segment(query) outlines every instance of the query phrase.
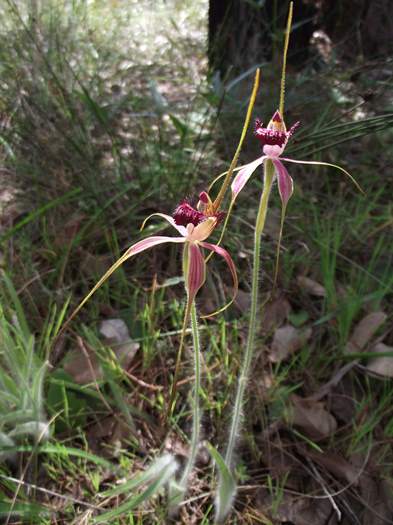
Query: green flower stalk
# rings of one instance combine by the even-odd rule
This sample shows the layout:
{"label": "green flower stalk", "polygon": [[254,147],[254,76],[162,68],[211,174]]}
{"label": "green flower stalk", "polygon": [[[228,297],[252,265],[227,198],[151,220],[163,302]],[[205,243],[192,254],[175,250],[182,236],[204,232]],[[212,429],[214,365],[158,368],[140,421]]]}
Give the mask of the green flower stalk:
{"label": "green flower stalk", "polygon": [[230,512],[236,491],[236,484],[233,474],[233,457],[237,439],[241,425],[243,404],[252,362],[255,343],[255,335],[257,327],[258,304],[261,240],[269,203],[269,198],[273,184],[276,180],[282,206],[280,231],[277,249],[276,264],[274,279],[274,287],[277,279],[278,263],[283,226],[288,202],[293,194],[293,181],[282,161],[299,164],[331,166],[338,169],[350,178],[358,188],[362,191],[351,175],[345,170],[339,166],[324,162],[319,162],[296,160],[282,156],[288,142],[299,124],[295,123],[288,131],[283,116],[284,105],[286,60],[292,19],[293,4],[291,1],[289,11],[284,47],[279,109],[275,113],[265,128],[260,120],[256,120],[255,135],[261,145],[263,154],[255,160],[241,167],[231,184],[232,198],[229,209],[231,211],[237,197],[258,167],[263,165],[263,191],[261,197],[255,226],[252,279],[251,305],[247,343],[240,373],[227,446],[224,460],[217,462],[220,472],[220,478],[216,500],[216,522],[221,523]]}
{"label": "green flower stalk", "polygon": [[274,167],[269,158],[264,164],[264,185],[260,200],[254,235],[254,244],[251,299],[250,314],[247,343],[242,366],[238,382],[238,388],[236,396],[228,443],[225,458],[225,462],[228,468],[231,469],[234,450],[241,422],[242,408],[244,401],[244,396],[249,376],[255,343],[255,335],[257,328],[258,298],[260,267],[260,262],[261,240],[268,208],[269,199],[274,179]]}
{"label": "green flower stalk", "polygon": [[[194,369],[195,379],[192,406],[192,431],[189,454],[186,465],[178,482],[173,479],[169,480],[170,508],[173,512],[180,504],[187,489],[188,480],[195,463],[199,442],[201,414],[199,396],[201,381],[200,341],[198,329],[195,297],[206,281],[206,263],[204,250],[215,253],[224,259],[232,276],[235,297],[237,292],[238,284],[236,269],[231,257],[225,249],[215,244],[206,241],[223,218],[222,212],[215,211],[212,201],[206,192],[202,192],[196,209],[186,199],[177,206],[172,216],[161,213],[154,213],[145,220],[142,226],[153,216],[157,216],[165,220],[176,230],[179,235],[174,237],[152,235],[130,246],[125,252],[109,269],[101,278],[73,312],[63,327],[62,332],[83,306],[106,280],[125,262],[132,257],[158,245],[169,243],[183,244],[183,272],[187,299],[180,344],[169,406],[170,410],[175,399],[177,376],[186,329],[191,318],[194,353]],[[218,310],[214,314],[225,309],[233,300]]]}
{"label": "green flower stalk", "polygon": [[200,341],[195,301],[192,302],[190,315],[193,343],[194,367],[194,388],[192,404],[192,431],[190,447],[185,467],[179,481],[171,481],[169,489],[169,508],[171,514],[176,514],[179,505],[182,501],[186,492],[189,478],[195,464],[200,440],[201,412],[200,402],[201,374],[201,358]]}

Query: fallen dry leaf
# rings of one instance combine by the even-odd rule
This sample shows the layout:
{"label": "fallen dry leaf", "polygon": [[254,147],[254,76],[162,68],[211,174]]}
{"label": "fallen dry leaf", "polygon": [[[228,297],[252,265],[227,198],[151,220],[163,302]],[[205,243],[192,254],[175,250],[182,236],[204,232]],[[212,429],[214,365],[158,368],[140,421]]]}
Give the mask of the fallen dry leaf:
{"label": "fallen dry leaf", "polygon": [[269,212],[265,220],[264,233],[269,236],[275,241],[279,240],[280,229],[281,217],[281,213],[278,209],[272,208]]}
{"label": "fallen dry leaf", "polygon": [[359,469],[350,463],[343,457],[337,454],[329,452],[320,453],[309,450],[307,450],[307,456],[320,465],[324,467],[335,476],[344,480],[352,485],[357,486],[360,472]]}
{"label": "fallen dry leaf", "polygon": [[283,295],[279,295],[279,296],[267,302],[263,309],[261,324],[262,331],[265,333],[270,333],[276,328],[282,325],[287,319],[291,311],[291,307],[287,299]]}
{"label": "fallen dry leaf", "polygon": [[123,368],[127,369],[131,363],[136,353],[140,346],[140,344],[131,340],[128,328],[125,322],[121,319],[118,319],[109,319],[102,321],[99,328],[99,332],[103,337],[107,346],[111,347]]}
{"label": "fallen dry leaf", "polygon": [[364,473],[360,478],[360,487],[361,495],[365,504],[365,509],[362,522],[363,525],[384,525],[389,523],[393,523],[393,515],[389,503],[385,501],[384,486],[375,479],[366,473]]}
{"label": "fallen dry leaf", "polygon": [[285,325],[275,331],[271,347],[271,351],[269,355],[270,360],[275,363],[280,362],[288,357],[295,352],[302,348],[303,346],[311,336],[313,330],[309,327],[301,330],[289,325]]}
{"label": "fallen dry leaf", "polygon": [[72,377],[75,382],[82,385],[95,382],[103,377],[102,369],[94,352],[90,349],[86,347],[86,353],[84,353],[78,348],[74,348],[68,354],[64,366],[64,370]]}
{"label": "fallen dry leaf", "polygon": [[318,297],[326,297],[326,289],[320,284],[314,280],[310,278],[301,275],[297,277],[297,283],[302,290],[311,295]]}
{"label": "fallen dry leaf", "polygon": [[393,377],[393,347],[391,347],[382,343],[378,343],[372,347],[370,351],[376,354],[390,352],[392,355],[392,357],[387,356],[377,357],[370,359],[366,367],[367,370],[374,373],[384,377]]}
{"label": "fallen dry leaf", "polygon": [[367,315],[357,324],[345,348],[346,353],[353,353],[362,351],[375,333],[386,320],[387,316],[384,312],[378,311]]}
{"label": "fallen dry leaf", "polygon": [[257,504],[263,513],[269,515],[272,508],[275,508],[274,516],[275,520],[274,523],[281,524],[288,523],[298,525],[318,525],[328,523],[331,525],[337,525],[336,515],[331,512],[332,507],[327,498],[314,499],[304,498],[290,494],[284,490],[279,500],[271,492],[266,489],[261,489],[258,494],[257,499]]}
{"label": "fallen dry leaf", "polygon": [[107,457],[112,457],[116,455],[120,446],[128,440],[130,439],[131,432],[129,427],[125,421],[122,421],[120,417],[111,415],[98,421],[90,427],[87,433],[90,448],[95,452],[103,453]]}
{"label": "fallen dry leaf", "polygon": [[286,421],[290,424],[298,427],[309,437],[313,439],[323,439],[334,433],[337,428],[337,423],[335,419],[324,407],[324,403],[299,397],[295,393],[290,397],[291,405],[286,415]]}
{"label": "fallen dry leaf", "polygon": [[[250,292],[246,292],[240,289],[237,292],[234,302],[234,303],[242,313],[247,312],[249,311],[251,303],[251,294]],[[233,289],[231,289],[231,294],[233,294]]]}

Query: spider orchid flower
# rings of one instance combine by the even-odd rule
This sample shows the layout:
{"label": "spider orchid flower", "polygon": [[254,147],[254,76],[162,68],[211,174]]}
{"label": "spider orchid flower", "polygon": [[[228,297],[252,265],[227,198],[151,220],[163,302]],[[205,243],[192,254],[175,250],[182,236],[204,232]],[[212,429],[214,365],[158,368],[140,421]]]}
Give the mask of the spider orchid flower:
{"label": "spider orchid flower", "polygon": [[160,213],[154,213],[146,219],[142,226],[153,216],[160,216],[178,231],[180,237],[173,237],[151,236],[131,246],[123,257],[130,257],[153,246],[168,242],[185,244],[184,257],[184,271],[185,283],[189,302],[192,302],[205,281],[206,275],[206,262],[201,247],[219,255],[225,260],[231,273],[234,285],[234,295],[236,295],[238,284],[236,269],[232,259],[229,254],[224,248],[206,241],[224,216],[223,212],[214,213],[213,204],[206,192],[202,192],[199,197],[199,202],[197,208],[193,208],[187,200],[182,201],[177,207],[172,216]]}
{"label": "spider orchid flower", "polygon": [[[235,266],[232,259],[227,251],[219,246],[205,241],[222,219],[224,214],[221,212],[215,213],[210,198],[206,192],[201,192],[197,209],[193,208],[186,200],[181,202],[172,216],[160,213],[154,213],[147,218],[142,225],[142,229],[147,221],[153,216],[161,217],[177,230],[180,235],[175,237],[165,236],[150,236],[130,246],[126,251],[109,269],[100,279],[73,312],[66,322],[65,327],[70,322],[89,299],[98,289],[126,260],[155,246],[167,243],[184,244],[184,252],[183,265],[186,291],[188,295],[188,304],[191,305],[197,293],[204,283],[206,276],[206,263],[202,249],[206,249],[219,255],[225,260],[231,273],[234,285],[234,291],[232,300],[214,314],[224,310],[232,303],[237,292],[238,282]],[[208,314],[203,317],[209,317],[213,314]]]}
{"label": "spider orchid flower", "polygon": [[334,167],[345,173],[362,192],[362,190],[350,174],[345,170],[339,166],[324,162],[296,160],[282,156],[286,146],[299,124],[298,121],[287,131],[284,121],[279,111],[276,111],[265,129],[260,120],[256,120],[255,127],[255,135],[260,142],[262,147],[263,155],[245,166],[241,169],[234,179],[231,186],[232,192],[232,201],[234,201],[249,179],[256,169],[266,160],[270,159],[274,166],[275,176],[277,180],[279,193],[284,210],[293,192],[293,181],[282,161],[299,164],[321,165]]}

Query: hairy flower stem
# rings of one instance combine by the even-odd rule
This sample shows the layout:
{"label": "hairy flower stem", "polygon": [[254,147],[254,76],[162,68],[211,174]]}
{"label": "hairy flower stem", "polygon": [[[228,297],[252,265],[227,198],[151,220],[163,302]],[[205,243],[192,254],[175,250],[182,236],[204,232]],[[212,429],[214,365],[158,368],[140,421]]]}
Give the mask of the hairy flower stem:
{"label": "hairy flower stem", "polygon": [[269,159],[264,162],[264,186],[260,201],[256,223],[255,227],[252,282],[251,306],[249,323],[247,344],[239,379],[229,437],[225,458],[226,466],[230,469],[232,465],[233,454],[238,434],[242,416],[242,408],[244,401],[244,395],[247,384],[254,351],[255,337],[257,321],[260,262],[260,256],[261,240],[268,208],[268,203],[274,178],[274,166]]}
{"label": "hairy flower stem", "polygon": [[179,484],[182,488],[186,489],[187,482],[194,465],[197,453],[199,442],[200,432],[201,414],[199,398],[199,394],[201,385],[201,376],[200,341],[195,302],[193,302],[191,308],[191,325],[193,341],[194,361],[194,394],[192,412],[192,432],[190,448],[188,459]]}
{"label": "hairy flower stem", "polygon": [[191,306],[188,299],[187,302],[183,320],[181,335],[180,340],[179,347],[176,360],[175,368],[168,406],[165,418],[166,423],[169,424],[170,420],[172,416],[175,405],[177,390],[177,385],[181,362],[182,353],[184,345],[184,341],[190,316]]}

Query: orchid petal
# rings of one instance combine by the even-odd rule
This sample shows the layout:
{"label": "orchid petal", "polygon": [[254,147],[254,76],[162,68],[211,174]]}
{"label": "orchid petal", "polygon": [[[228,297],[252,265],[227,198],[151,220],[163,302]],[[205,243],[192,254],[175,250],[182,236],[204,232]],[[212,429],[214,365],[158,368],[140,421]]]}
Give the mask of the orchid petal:
{"label": "orchid petal", "polygon": [[182,237],[151,236],[136,243],[129,248],[107,271],[99,280],[79,304],[67,320],[62,330],[63,330],[76,315],[91,297],[113,273],[127,260],[131,257],[145,250],[157,245],[168,242],[177,243],[185,243],[185,238],[183,237]]}
{"label": "orchid petal", "polygon": [[276,171],[279,192],[283,206],[285,207],[293,193],[293,181],[291,177],[285,167],[280,160],[276,159],[271,159],[275,167]]}
{"label": "orchid petal", "polygon": [[217,217],[209,217],[193,228],[188,232],[187,237],[187,241],[203,241],[209,237],[217,224]]}
{"label": "orchid petal", "polygon": [[131,246],[119,260],[124,258],[123,262],[132,256],[142,252],[143,251],[157,245],[168,242],[179,243],[183,243],[186,241],[185,237],[179,237],[157,236],[152,236],[138,242]]}
{"label": "orchid petal", "polygon": [[266,157],[267,156],[263,156],[244,166],[242,170],[241,169],[234,179],[231,186],[232,192],[232,200],[235,200],[237,196],[243,188],[251,176],[257,168],[259,166],[262,164]]}
{"label": "orchid petal", "polygon": [[226,309],[232,304],[236,297],[238,289],[238,279],[235,265],[231,257],[227,251],[221,247],[217,245],[205,242],[201,242],[200,245],[207,249],[208,249],[224,258],[230,270],[232,276],[233,282],[233,286],[234,290],[232,299],[228,303],[218,310],[210,314],[202,316],[204,318],[209,317],[218,313]]}
{"label": "orchid petal", "polygon": [[143,221],[141,228],[139,230],[143,230],[145,226],[147,221],[151,219],[150,218],[154,216],[158,216],[165,219],[168,223],[176,229],[181,235],[185,237],[187,235],[187,231],[185,227],[180,225],[176,224],[173,217],[169,215],[161,213],[154,213],[150,215]]}
{"label": "orchid petal", "polygon": [[195,297],[197,293],[204,283],[206,278],[206,266],[204,258],[199,247],[196,243],[189,243],[188,249],[189,256],[186,279],[187,285],[187,289],[190,305]]}
{"label": "orchid petal", "polygon": [[324,166],[333,167],[341,171],[347,176],[348,176],[353,183],[361,193],[366,194],[357,182],[352,175],[343,168],[337,165],[325,162],[317,161],[310,161],[296,160],[288,158],[285,158],[281,157],[281,160],[293,163],[299,164],[316,165],[320,165]]}

